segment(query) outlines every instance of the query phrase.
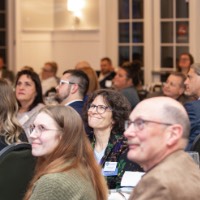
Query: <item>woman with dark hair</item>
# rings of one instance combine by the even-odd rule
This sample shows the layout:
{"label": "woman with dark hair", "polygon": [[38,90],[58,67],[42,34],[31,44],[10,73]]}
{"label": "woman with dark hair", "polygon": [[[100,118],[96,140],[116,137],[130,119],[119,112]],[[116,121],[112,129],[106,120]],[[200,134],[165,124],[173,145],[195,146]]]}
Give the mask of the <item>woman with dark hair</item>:
{"label": "woman with dark hair", "polygon": [[188,71],[189,71],[190,67],[194,62],[194,60],[193,56],[189,53],[184,53],[180,54],[178,61],[177,71],[181,72],[185,75],[187,75]]}
{"label": "woman with dark hair", "polygon": [[26,136],[23,132],[23,130],[16,117],[18,110],[18,106],[15,95],[13,91],[13,89],[8,82],[4,79],[0,79],[0,100],[1,98],[0,105],[0,150],[1,150],[8,145],[9,145],[13,143],[23,141],[23,142],[27,142],[28,141]]}
{"label": "woman with dark hair", "polygon": [[38,112],[44,105],[43,100],[41,83],[38,74],[32,71],[28,70],[23,70],[18,72],[15,84],[15,92],[17,100],[19,106],[19,110],[17,116],[18,119],[20,123],[24,129],[28,138],[27,129],[33,122]]}
{"label": "woman with dark hair", "polygon": [[[128,100],[119,92],[107,89],[102,89],[94,92],[88,99],[86,104],[87,110],[85,108],[84,115],[85,119],[90,127],[93,128],[94,137],[92,143],[93,148],[96,159],[103,169],[103,173],[107,180],[108,186],[111,189],[120,188],[121,179],[125,171],[141,171],[141,169],[136,163],[130,162],[127,158],[127,153],[128,149],[126,140],[123,135],[125,121],[128,120],[131,109]],[[112,171],[108,171],[107,168],[108,166],[114,164]],[[115,164],[112,162],[116,162]]]}
{"label": "woman with dark hair", "polygon": [[37,200],[41,199],[56,200],[107,200],[108,193],[105,180],[101,174],[101,171],[94,157],[92,149],[85,132],[83,122],[80,116],[72,107],[58,105],[56,106],[47,106],[41,109],[34,122],[30,131],[30,138],[32,145],[32,154],[37,157],[38,157],[34,176],[25,195],[24,200]]}
{"label": "woman with dark hair", "polygon": [[138,94],[137,90],[141,89],[142,85],[141,74],[141,66],[139,62],[137,61],[133,61],[135,62],[126,62],[121,66],[119,68],[113,80],[113,85],[115,89],[119,91],[127,98],[131,105],[131,109],[135,109],[134,108],[140,100]]}

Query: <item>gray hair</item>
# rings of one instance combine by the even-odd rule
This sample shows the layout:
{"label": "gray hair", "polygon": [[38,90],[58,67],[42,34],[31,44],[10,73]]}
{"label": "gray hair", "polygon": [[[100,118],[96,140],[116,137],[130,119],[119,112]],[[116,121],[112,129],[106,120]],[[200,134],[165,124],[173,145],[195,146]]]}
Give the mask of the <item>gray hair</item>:
{"label": "gray hair", "polygon": [[180,124],[183,128],[183,135],[182,137],[186,139],[188,139],[190,131],[190,122],[187,114],[185,110],[184,110],[179,107],[173,106],[175,105],[164,104],[163,110],[163,114],[167,119],[171,119],[171,121],[175,124]]}

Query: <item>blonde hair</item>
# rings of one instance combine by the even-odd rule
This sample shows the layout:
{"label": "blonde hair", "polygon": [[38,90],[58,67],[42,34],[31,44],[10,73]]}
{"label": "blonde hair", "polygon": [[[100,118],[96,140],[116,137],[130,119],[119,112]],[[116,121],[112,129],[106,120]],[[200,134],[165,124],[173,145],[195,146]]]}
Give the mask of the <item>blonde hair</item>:
{"label": "blonde hair", "polygon": [[20,141],[19,137],[23,130],[16,117],[17,115],[18,110],[18,106],[17,102],[13,89],[6,80],[2,79],[0,79],[0,100],[1,98],[0,105],[0,135],[4,137],[7,144],[11,144],[15,142],[19,142]]}

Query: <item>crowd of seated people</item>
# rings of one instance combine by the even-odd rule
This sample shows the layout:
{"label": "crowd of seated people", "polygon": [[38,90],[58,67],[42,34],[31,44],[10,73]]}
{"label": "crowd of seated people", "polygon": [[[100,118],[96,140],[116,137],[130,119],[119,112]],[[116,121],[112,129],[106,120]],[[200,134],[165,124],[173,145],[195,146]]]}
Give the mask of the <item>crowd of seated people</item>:
{"label": "crowd of seated people", "polygon": [[[0,139],[0,144],[3,143],[2,148],[8,145],[16,142],[25,141],[32,143],[32,151],[33,155],[39,158],[35,171],[35,174],[28,188],[24,199],[39,199],[46,195],[50,199],[64,199],[68,192],[67,188],[71,187],[69,199],[71,199],[77,189],[80,190],[80,198],[101,199],[107,199],[107,189],[115,189],[120,188],[121,181],[123,176],[126,171],[143,171],[144,167],[141,163],[134,159],[127,157],[129,150],[129,135],[123,135],[127,121],[138,127],[134,120],[130,122],[130,114],[133,109],[133,112],[141,100],[137,92],[141,89],[142,83],[140,76],[141,68],[140,64],[136,62],[125,62],[115,71],[111,59],[106,57],[101,59],[101,74],[99,78],[94,70],[87,61],[78,62],[76,66],[63,72],[63,74],[59,80],[53,87],[58,105],[46,106],[44,90],[43,90],[41,77],[34,71],[34,68],[23,68],[17,74],[13,92],[11,84],[0,80],[0,86],[7,89],[0,89],[8,96],[1,99],[12,98],[8,105],[14,109],[10,112],[7,107],[2,103],[2,110],[6,109],[2,113],[2,121],[6,124],[2,128]],[[199,88],[200,64],[193,64],[185,77],[185,71],[171,73],[164,84],[161,91],[154,93],[148,93],[147,98],[152,98],[152,103],[155,96],[165,96],[176,100],[184,105],[190,120],[191,128],[189,138],[189,143],[186,150],[190,150],[191,145],[195,138],[199,133],[200,122],[199,121],[198,109],[200,105],[198,100],[200,95]],[[53,72],[53,77],[57,81],[56,75],[57,67],[56,70],[43,70],[42,74]],[[51,63],[55,64],[55,62],[47,62],[43,67],[50,67]],[[7,113],[12,112],[12,117],[8,116],[3,116],[4,112]],[[106,170],[114,164],[113,171]],[[56,196],[57,191],[61,193],[62,197]],[[184,55],[190,58],[190,54],[182,54],[180,58]],[[81,184],[76,184],[78,176]],[[91,162],[86,164],[89,155]],[[146,126],[146,122],[142,122],[141,126]],[[70,182],[63,182],[69,177]],[[56,184],[63,185],[57,189]],[[11,125],[14,129],[6,129]],[[63,156],[64,151],[70,153]],[[135,140],[136,146],[138,146],[138,140]],[[92,170],[92,174],[88,173],[88,170]],[[49,185],[46,185],[47,182],[53,182]],[[48,136],[44,133],[48,131]],[[76,159],[76,155],[81,156]],[[81,147],[76,149],[77,145]],[[75,187],[71,188],[74,183]]]}

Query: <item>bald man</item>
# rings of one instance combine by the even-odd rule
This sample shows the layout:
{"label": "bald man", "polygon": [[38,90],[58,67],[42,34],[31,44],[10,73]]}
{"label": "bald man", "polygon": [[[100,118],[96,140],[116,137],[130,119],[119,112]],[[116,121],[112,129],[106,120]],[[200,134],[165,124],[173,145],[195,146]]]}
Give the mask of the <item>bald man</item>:
{"label": "bald man", "polygon": [[200,170],[198,165],[193,160],[187,152],[184,152],[188,139],[190,127],[188,116],[184,108],[180,103],[173,99],[168,97],[155,97],[143,101],[138,104],[132,112],[130,116],[130,120],[126,122],[126,130],[124,134],[128,140],[129,150],[127,155],[129,159],[137,163],[143,168],[146,173],[138,184],[134,189],[129,200],[189,200],[196,200],[200,199]]}

